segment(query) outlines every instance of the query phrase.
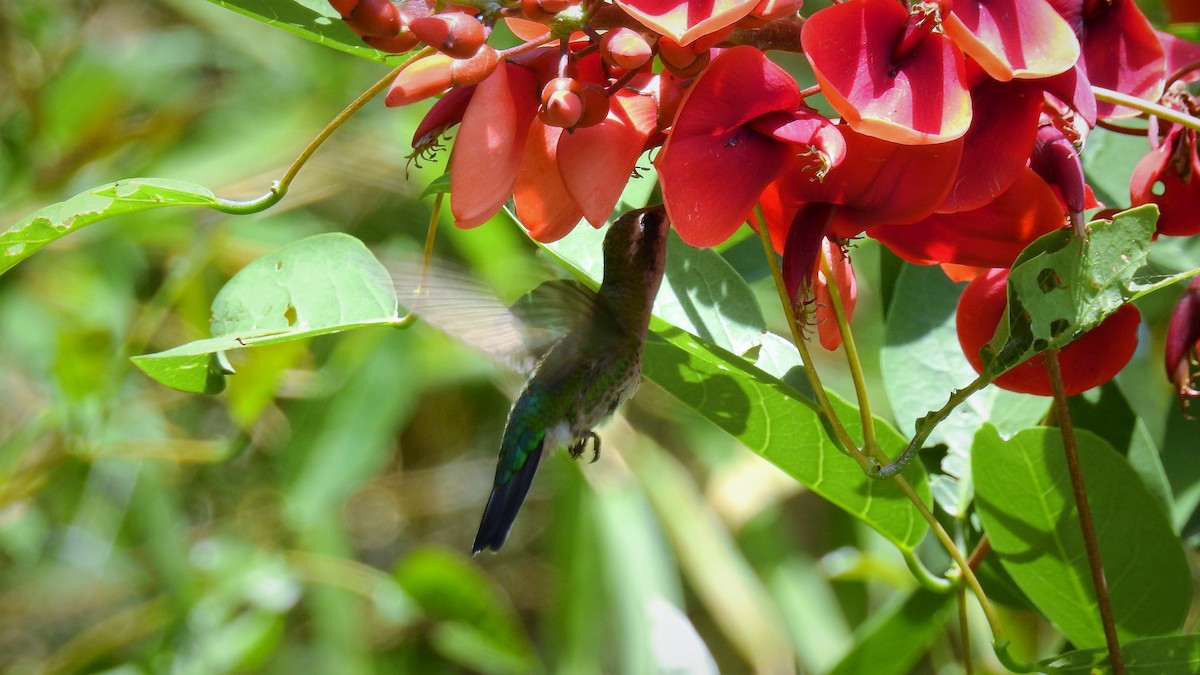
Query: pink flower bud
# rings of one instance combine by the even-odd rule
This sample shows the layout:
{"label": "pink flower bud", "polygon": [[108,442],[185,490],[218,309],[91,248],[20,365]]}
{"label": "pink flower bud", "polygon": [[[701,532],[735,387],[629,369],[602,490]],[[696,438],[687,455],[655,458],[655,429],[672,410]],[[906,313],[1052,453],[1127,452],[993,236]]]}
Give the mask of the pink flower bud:
{"label": "pink flower bud", "polygon": [[1186,413],[1192,399],[1200,398],[1200,277],[1194,277],[1173,312],[1168,327],[1165,345],[1165,364],[1168,377],[1175,386],[1181,405]]}
{"label": "pink flower bud", "polygon": [[635,70],[645,65],[654,56],[651,46],[641,34],[629,28],[622,27],[608,31],[602,38],[600,44],[600,52],[605,61],[611,65],[628,70]]}

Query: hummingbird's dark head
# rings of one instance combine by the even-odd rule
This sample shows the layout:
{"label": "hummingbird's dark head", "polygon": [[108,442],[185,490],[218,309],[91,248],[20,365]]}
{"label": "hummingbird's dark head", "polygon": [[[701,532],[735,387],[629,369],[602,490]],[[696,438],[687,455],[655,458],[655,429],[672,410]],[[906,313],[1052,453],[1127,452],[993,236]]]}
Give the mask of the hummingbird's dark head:
{"label": "hummingbird's dark head", "polygon": [[650,292],[655,294],[662,276],[665,260],[667,234],[670,228],[665,210],[660,204],[629,212],[618,219],[611,227],[605,238],[603,250],[604,260],[604,283],[640,280],[651,286]]}

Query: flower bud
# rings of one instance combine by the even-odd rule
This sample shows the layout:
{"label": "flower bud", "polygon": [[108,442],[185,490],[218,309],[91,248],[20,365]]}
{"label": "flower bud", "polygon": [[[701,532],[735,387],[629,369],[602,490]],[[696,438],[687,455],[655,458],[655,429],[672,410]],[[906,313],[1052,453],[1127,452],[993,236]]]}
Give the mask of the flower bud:
{"label": "flower bud", "polygon": [[342,14],[343,19],[350,28],[361,37],[382,37],[396,35],[401,31],[402,21],[400,10],[388,0],[357,0],[350,9],[349,14]]}
{"label": "flower bud", "polygon": [[389,107],[403,106],[435,95],[451,87],[464,87],[477,84],[490,75],[499,63],[499,57],[496,51],[488,45],[483,45],[475,55],[467,59],[454,59],[444,54],[436,53],[413,63],[397,76],[385,97],[385,104]]}
{"label": "flower bud", "polygon": [[1173,312],[1168,327],[1165,345],[1165,363],[1168,377],[1174,385],[1181,404],[1186,414],[1191,401],[1200,397],[1200,277],[1194,277]]}
{"label": "flower bud", "polygon": [[704,49],[698,52],[694,49],[695,43],[683,47],[668,37],[663,37],[658,40],[659,55],[664,65],[673,73],[679,77],[684,78],[696,77],[707,65],[710,59],[710,54],[708,50]]}
{"label": "flower bud", "polygon": [[581,95],[584,108],[582,116],[575,128],[584,128],[597,125],[606,119],[610,110],[610,100],[603,87],[593,83],[583,84]]}
{"label": "flower bud", "polygon": [[560,77],[549,81],[543,89],[541,96],[541,108],[539,112],[539,117],[545,124],[566,129],[572,129],[576,127],[584,115],[584,101],[582,95],[583,85],[573,78]]}
{"label": "flower bud", "polygon": [[460,12],[450,12],[427,17],[414,19],[410,24],[411,29],[420,41],[454,58],[465,59],[474,56],[486,40],[486,31],[478,19]]}
{"label": "flower bud", "polygon": [[560,12],[570,7],[573,3],[569,0],[521,0],[521,8],[523,16],[529,20],[537,22],[544,22],[548,21],[554,17]]}
{"label": "flower bud", "polygon": [[630,28],[621,27],[609,31],[602,36],[600,43],[600,52],[604,60],[611,65],[628,70],[635,70],[645,65],[653,56],[652,48],[643,36]]}
{"label": "flower bud", "polygon": [[413,33],[405,28],[400,31],[397,35],[373,37],[363,37],[363,42],[372,47],[378,50],[394,54],[400,54],[410,51],[418,45],[419,41]]}

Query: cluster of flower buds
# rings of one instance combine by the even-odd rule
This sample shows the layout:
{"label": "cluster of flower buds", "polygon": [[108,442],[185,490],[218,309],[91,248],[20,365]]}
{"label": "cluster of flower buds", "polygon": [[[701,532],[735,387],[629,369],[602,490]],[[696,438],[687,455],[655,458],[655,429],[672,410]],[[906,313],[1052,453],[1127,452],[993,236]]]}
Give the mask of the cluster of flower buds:
{"label": "cluster of flower buds", "polygon": [[[343,17],[369,44],[431,47],[434,52],[401,72],[386,97],[389,105],[403,105],[442,93],[413,138],[415,157],[437,150],[444,133],[458,125],[450,161],[450,205],[457,225],[470,228],[488,220],[511,198],[521,221],[541,242],[561,238],[584,219],[596,227],[608,220],[640,156],[652,148],[666,210],[677,233],[695,247],[721,244],[759,212],[783,260],[798,308],[814,305],[823,345],[839,343],[820,318],[831,285],[853,298],[853,273],[840,243],[865,234],[908,261],[942,265],[954,279],[970,279],[1008,268],[1022,249],[1040,235],[1071,224],[1082,234],[1085,210],[1100,207],[1085,182],[1079,155],[1093,126],[1118,123],[1139,113],[1095,92],[1113,91],[1194,114],[1198,105],[1183,85],[1194,78],[1200,47],[1154,30],[1133,0],[913,0],[846,0],[802,16],[803,0],[588,0],[530,0],[477,6],[435,6],[423,0],[331,0]],[[1155,202],[1164,211],[1159,233],[1175,235],[1200,232],[1200,172],[1195,130],[1152,119],[1151,150],[1133,175],[1132,204]],[[790,73],[766,57],[766,50],[802,52],[818,85],[803,91]],[[498,51],[485,42],[499,20],[524,43]],[[837,116],[822,115],[808,98],[819,94]]]}

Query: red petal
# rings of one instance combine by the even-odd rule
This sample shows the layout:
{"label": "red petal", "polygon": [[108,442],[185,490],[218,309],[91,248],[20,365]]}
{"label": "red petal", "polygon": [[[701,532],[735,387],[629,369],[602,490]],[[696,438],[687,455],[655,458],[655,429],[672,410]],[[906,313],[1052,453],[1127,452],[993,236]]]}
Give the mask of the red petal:
{"label": "red petal", "polygon": [[539,99],[533,72],[519,66],[505,64],[478,85],[465,113],[451,156],[451,208],[457,227],[468,228],[480,225],[497,213],[512,192],[531,122],[536,116]]}
{"label": "red petal", "polygon": [[846,159],[819,182],[799,163],[793,163],[779,180],[785,199],[801,202],[829,202],[846,206],[839,211],[835,231],[839,236],[850,237],[873,225],[911,223],[927,217],[944,201],[956,177],[964,141],[960,139],[947,143],[934,145],[901,145],[858,133],[846,127],[840,127],[847,147]]}
{"label": "red petal", "polygon": [[740,226],[768,183],[773,180],[793,152],[790,146],[753,130],[747,125],[752,119],[773,111],[794,112],[800,104],[799,90],[793,78],[753,47],[739,46],[718,55],[685,96],[670,135],[656,161],[663,190],[665,204],[678,234],[692,246],[713,246],[725,240]]}
{"label": "red petal", "polygon": [[615,0],[618,6],[636,20],[657,33],[670,37],[679,45],[685,46],[701,37],[728,27],[751,12],[759,0]]}
{"label": "red petal", "polygon": [[652,98],[625,92],[613,97],[608,117],[601,124],[577,130],[562,137],[557,145],[558,170],[573,201],[578,204],[589,222],[597,228],[606,222],[626,185],[649,136],[656,128],[656,106]]}
{"label": "red petal", "polygon": [[1157,226],[1157,233],[1172,236],[1186,236],[1200,233],[1200,158],[1196,154],[1197,136],[1195,131],[1175,127],[1168,134],[1162,143],[1142,158],[1135,167],[1131,180],[1131,204],[1136,205],[1153,203],[1158,205],[1160,214]]}
{"label": "red petal", "polygon": [[853,0],[820,10],[805,22],[801,35],[802,47],[829,102],[855,130],[898,143],[919,144],[940,143],[962,137],[971,121],[971,104],[965,84],[962,53],[944,34],[927,34],[899,63],[893,59],[893,53],[905,31],[908,14],[899,3],[889,0]]}
{"label": "red petal", "polygon": [[1019,83],[1002,83],[986,79],[971,90],[974,112],[971,127],[965,136],[962,157],[952,189],[937,211],[947,213],[978,208],[990,202],[1010,187],[1027,163],[1033,148],[1043,96],[1039,89]]}
{"label": "red petal", "polygon": [[[1083,41],[1083,54],[1089,80],[1093,85],[1111,89],[1151,101],[1157,101],[1162,94],[1165,78],[1165,63],[1163,49],[1152,26],[1132,0],[1114,0],[1112,4],[1098,3],[1095,16],[1085,18],[1085,33]],[[1097,107],[1100,118],[1123,118],[1139,115],[1138,111],[1100,101]]]}
{"label": "red petal", "polygon": [[[832,351],[842,344],[842,336],[834,309],[828,280],[819,266],[814,275],[813,289],[814,315],[820,343],[824,349]],[[845,254],[842,247],[825,238],[822,243],[822,249],[829,263],[835,285],[840,297],[847,321],[852,317],[857,297],[856,279],[849,259]]]}
{"label": "red petal", "polygon": [[1010,189],[988,205],[973,211],[934,215],[918,223],[908,225],[875,227],[869,231],[870,236],[880,241],[902,258],[915,262],[935,262],[984,267],[1008,267],[1028,244],[1041,235],[1064,225],[1063,211],[1052,190],[1031,169],[1025,169]]}
{"label": "red petal", "polygon": [[518,217],[533,239],[544,243],[558,240],[570,232],[583,217],[582,212],[570,195],[558,169],[556,150],[564,129],[547,125],[539,119],[533,122],[521,161],[520,170],[513,190],[516,209]]}
{"label": "red petal", "polygon": [[1013,78],[1032,79],[1056,75],[1073,67],[1079,57],[1080,46],[1071,27],[1046,0],[957,0],[950,15],[943,22],[944,30],[964,52],[976,60],[994,79],[1005,81]]}

